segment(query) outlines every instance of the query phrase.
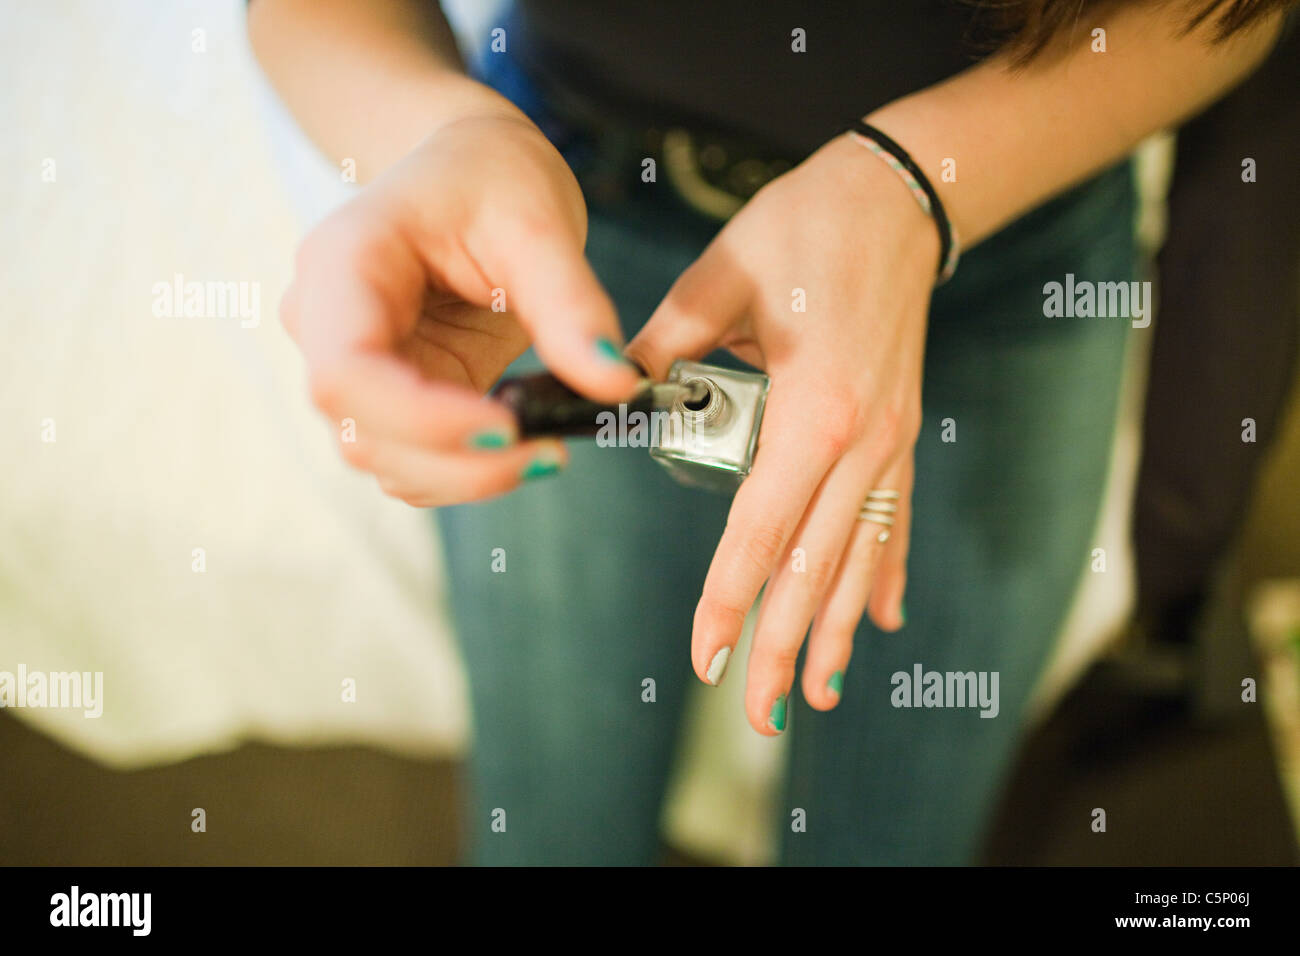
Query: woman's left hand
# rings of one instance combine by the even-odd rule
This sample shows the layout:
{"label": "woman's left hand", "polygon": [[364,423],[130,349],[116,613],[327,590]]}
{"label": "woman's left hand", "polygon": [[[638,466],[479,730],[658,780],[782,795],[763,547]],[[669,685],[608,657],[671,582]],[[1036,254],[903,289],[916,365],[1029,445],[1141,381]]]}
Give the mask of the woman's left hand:
{"label": "woman's left hand", "polygon": [[[715,684],[721,668],[710,665],[738,642],[747,613],[763,586],[767,586],[749,660],[746,711],[752,727],[766,735],[782,732],[799,649],[812,626],[803,673],[803,694],[812,707],[827,711],[839,702],[838,681],[849,662],[855,630],[865,609],[885,631],[902,627],[915,440],[921,423],[921,379],[927,312],[939,257],[938,231],[894,171],[846,135],[829,142],[804,163],[768,184],[742,208],[676,283],[626,353],[660,380],[676,358],[700,358],[719,346],[767,372],[772,381],[753,469],[735,497],[694,617],[692,659],[698,677]],[[873,488],[899,492],[891,528],[857,517]]]}

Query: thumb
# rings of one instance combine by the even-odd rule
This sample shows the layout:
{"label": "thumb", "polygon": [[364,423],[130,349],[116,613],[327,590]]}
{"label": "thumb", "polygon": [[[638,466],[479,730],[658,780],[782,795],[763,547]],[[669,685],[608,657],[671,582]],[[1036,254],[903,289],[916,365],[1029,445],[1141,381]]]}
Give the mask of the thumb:
{"label": "thumb", "polygon": [[712,351],[739,315],[748,300],[747,286],[743,279],[721,261],[715,247],[711,248],[679,277],[652,316],[627,347],[626,354],[654,379],[663,380],[673,362],[679,358],[698,359]]}
{"label": "thumb", "polygon": [[535,349],[547,368],[574,389],[598,401],[613,402],[628,398],[637,388],[642,375],[622,354],[622,336],[614,305],[584,257],[579,244],[559,233],[510,244],[502,263],[507,307],[530,335]]}

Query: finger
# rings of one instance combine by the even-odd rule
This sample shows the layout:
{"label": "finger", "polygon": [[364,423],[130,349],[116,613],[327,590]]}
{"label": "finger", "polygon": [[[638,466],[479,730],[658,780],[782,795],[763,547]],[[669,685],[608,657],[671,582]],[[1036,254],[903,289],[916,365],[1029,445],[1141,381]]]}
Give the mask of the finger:
{"label": "finger", "polygon": [[[749,658],[746,709],[751,725],[763,732],[784,730],[784,726],[770,726],[774,702],[788,694],[794,682],[796,660],[813,617],[830,586],[855,527],[863,490],[874,471],[869,460],[870,448],[863,443],[834,466],[818,490],[791,542],[790,556],[782,562],[767,584]],[[805,696],[816,709],[827,710],[837,702],[839,695],[826,686],[832,672],[817,672],[822,685],[810,696],[805,663]]]}
{"label": "finger", "polygon": [[501,403],[482,398],[471,387],[425,379],[410,365],[395,355],[363,352],[341,356],[322,366],[309,364],[309,379],[314,403],[336,423],[352,419],[359,434],[379,439],[410,443],[431,450],[453,451],[471,448],[492,448],[508,446],[518,439],[515,419]]}
{"label": "finger", "polygon": [[[867,489],[899,490],[898,511],[892,515],[895,524],[887,526],[868,520],[855,520],[848,544],[827,594],[813,621],[804,662],[803,689],[806,698],[813,707],[827,703],[832,675],[838,673],[842,676],[850,661],[854,638],[886,551],[897,540],[906,540],[909,491],[906,466],[896,465],[885,471]],[[885,543],[879,540],[882,532],[889,532]]]}
{"label": "finger", "polygon": [[378,353],[390,350],[417,322],[427,287],[426,272],[415,251],[394,232],[370,222],[348,207],[316,228],[301,244],[295,262],[295,279],[283,306],[285,322],[313,368],[327,369],[348,355],[359,352]]}
{"label": "finger", "polygon": [[911,498],[914,482],[914,459],[909,455],[897,485],[904,496],[905,507],[900,506],[899,518],[888,541],[883,550],[873,584],[869,601],[869,612],[874,623],[884,631],[896,631],[905,625],[906,562],[910,547],[910,530],[913,513]]}
{"label": "finger", "polygon": [[306,356],[313,402],[336,422],[355,421],[358,430],[380,436],[450,448],[486,439],[497,445],[514,439],[514,423],[506,408],[480,399],[471,388],[425,380],[394,352],[394,346],[417,322],[427,289],[426,273],[417,253],[394,233],[373,225],[345,207],[341,214],[321,225],[303,242],[296,260],[296,277],[282,304],[283,321]]}
{"label": "finger", "polygon": [[501,275],[506,305],[532,337],[534,347],[545,365],[572,388],[597,401],[614,402],[628,398],[637,388],[641,375],[622,355],[622,336],[614,306],[573,238],[558,232],[551,234],[517,227],[498,236],[482,265],[489,275]]}
{"label": "finger", "polygon": [[679,277],[647,323],[628,345],[627,355],[656,380],[662,380],[673,362],[680,358],[698,359],[712,351],[737,316],[744,311],[750,294],[748,281],[727,262],[721,246],[714,243]]}
{"label": "finger", "polygon": [[741,485],[730,510],[728,522],[709,569],[694,619],[692,649],[695,672],[705,682],[716,683],[716,668],[711,679],[711,665],[719,652],[730,652],[738,641],[746,614],[765,581],[785,554],[787,543],[824,476],[843,451],[845,439],[814,418],[811,426],[806,412],[819,403],[797,392],[783,392],[779,383],[773,386],[752,472]]}
{"label": "finger", "polygon": [[552,439],[523,443],[513,448],[495,452],[442,453],[383,440],[359,438],[354,442],[341,442],[340,450],[345,459],[356,468],[376,475],[384,492],[417,507],[436,507],[486,499],[511,491],[523,482],[553,474],[563,469],[569,460],[563,442]]}

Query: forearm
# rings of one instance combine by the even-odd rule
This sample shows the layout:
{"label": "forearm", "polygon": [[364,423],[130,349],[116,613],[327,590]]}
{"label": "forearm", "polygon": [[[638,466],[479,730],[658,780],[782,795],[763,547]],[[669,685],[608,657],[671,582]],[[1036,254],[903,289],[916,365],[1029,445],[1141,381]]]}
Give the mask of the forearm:
{"label": "forearm", "polygon": [[[964,246],[969,247],[1047,199],[1128,154],[1142,139],[1195,113],[1241,80],[1265,57],[1277,35],[1281,17],[1274,17],[1219,44],[1210,45],[1214,27],[1206,23],[1190,34],[1178,35],[1186,8],[1180,3],[1132,4],[1077,30],[1021,70],[1014,69],[1008,55],[998,54],[943,83],[886,105],[867,119],[904,145],[931,179]],[[1107,52],[1092,52],[1091,33],[1094,26],[1106,29]],[[955,181],[944,181],[945,160],[955,175]]]}
{"label": "forearm", "polygon": [[253,50],[272,84],[312,140],[334,160],[355,159],[358,179],[365,182],[399,159],[440,126],[470,115],[493,113],[523,116],[507,99],[465,76],[451,29],[435,3],[411,0],[253,0],[248,10],[248,29]]}

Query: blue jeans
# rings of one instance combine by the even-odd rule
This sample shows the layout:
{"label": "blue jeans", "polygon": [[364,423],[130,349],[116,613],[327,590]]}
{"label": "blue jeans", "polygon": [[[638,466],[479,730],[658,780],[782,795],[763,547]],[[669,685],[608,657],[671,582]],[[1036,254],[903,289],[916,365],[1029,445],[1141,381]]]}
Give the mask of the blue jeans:
{"label": "blue jeans", "polygon": [[[1107,472],[1128,324],[1123,318],[1046,318],[1043,285],[1054,280],[1130,281],[1134,276],[1134,185],[1126,162],[1026,216],[966,255],[955,277],[933,296],[923,387],[924,424],[917,444],[906,627],[892,635],[861,622],[840,705],[828,714],[811,711],[794,689],[789,726],[792,755],[779,815],[782,862],[797,864],[957,864],[971,861],[1020,735],[1024,707],[1051,649],[1093,545],[1091,536]],[[475,738],[470,767],[468,825],[473,861],[485,864],[636,864],[657,859],[662,801],[692,674],[689,653],[693,612],[730,501],[675,484],[641,448],[606,449],[575,441],[567,471],[495,501],[440,510],[457,629],[470,679]],[[718,228],[649,189],[636,199],[592,208],[587,253],[631,336]],[[969,708],[896,708],[891,674],[924,670],[998,672],[999,714],[988,720]],[[531,351],[514,364],[512,373],[541,367]],[[642,681],[656,680],[656,702],[642,702]],[[789,829],[794,808],[805,810],[806,831]],[[505,550],[505,573],[491,570],[497,548]],[[954,420],[956,441],[943,441],[944,419]],[[732,666],[731,680],[744,679],[744,666]]]}

